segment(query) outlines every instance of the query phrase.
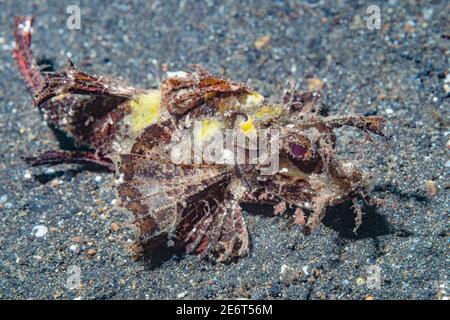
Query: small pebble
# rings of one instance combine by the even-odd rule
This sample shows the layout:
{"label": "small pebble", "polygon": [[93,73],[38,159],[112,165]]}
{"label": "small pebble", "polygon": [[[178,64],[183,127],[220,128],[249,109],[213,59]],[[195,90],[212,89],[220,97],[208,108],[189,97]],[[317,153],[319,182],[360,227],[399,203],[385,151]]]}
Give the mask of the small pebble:
{"label": "small pebble", "polygon": [[87,257],[92,257],[98,252],[94,249],[88,249],[86,252],[86,254],[89,256]]}
{"label": "small pebble", "polygon": [[446,167],[449,168],[450,168],[450,160],[447,160],[445,164]]}
{"label": "small pebble", "polygon": [[280,274],[280,279],[283,284],[288,285],[289,285],[295,281],[300,277],[300,273],[298,271],[291,267],[285,264],[284,263],[281,267]]}
{"label": "small pebble", "polygon": [[38,238],[45,236],[45,235],[48,231],[48,228],[46,226],[42,225],[36,225],[38,226],[34,226],[32,230],[31,235]]}
{"label": "small pebble", "polygon": [[72,253],[77,254],[79,253],[79,249],[78,245],[76,245],[74,244],[70,246],[69,249]]}
{"label": "small pebble", "polygon": [[305,275],[309,275],[309,267],[310,266],[306,265],[302,267],[302,269]]}
{"label": "small pebble", "polygon": [[80,237],[76,236],[78,237],[73,237],[71,240],[71,241],[76,242],[81,242],[82,238],[81,240],[81,237]]}
{"label": "small pebble", "polygon": [[58,179],[55,179],[51,181],[50,184],[52,187],[57,187],[61,185],[62,183],[62,181]]}
{"label": "small pebble", "polygon": [[24,175],[24,178],[27,179],[31,179],[32,177],[30,172],[28,171],[26,171]]}
{"label": "small pebble", "polygon": [[0,198],[0,204],[2,204],[6,202],[8,198],[7,195],[2,195]]}
{"label": "small pebble", "polygon": [[444,92],[445,91],[447,93],[449,93],[450,91],[450,85],[446,83],[443,85]]}
{"label": "small pebble", "polygon": [[360,286],[365,284],[365,279],[361,277],[358,277],[356,280],[356,284]]}
{"label": "small pebble", "polygon": [[95,179],[96,182],[100,182],[102,179],[102,177],[100,176],[96,176]]}
{"label": "small pebble", "polygon": [[53,168],[49,168],[45,169],[44,173],[47,175],[51,175],[55,173],[55,169]]}
{"label": "small pebble", "polygon": [[257,40],[254,42],[254,46],[258,49],[260,49],[266,46],[270,43],[271,37],[266,35],[261,37]]}
{"label": "small pebble", "polygon": [[119,225],[117,223],[113,222],[111,225],[111,231],[116,232],[120,229]]}
{"label": "small pebble", "polygon": [[414,33],[416,31],[415,26],[415,22],[411,20],[409,21],[407,21],[404,27],[404,30],[409,33]]}
{"label": "small pebble", "polygon": [[186,290],[185,292],[184,292],[177,294],[177,298],[180,299],[184,298],[187,294]]}
{"label": "small pebble", "polygon": [[437,193],[438,190],[436,185],[434,181],[430,180],[426,181],[426,190],[428,197],[434,197]]}

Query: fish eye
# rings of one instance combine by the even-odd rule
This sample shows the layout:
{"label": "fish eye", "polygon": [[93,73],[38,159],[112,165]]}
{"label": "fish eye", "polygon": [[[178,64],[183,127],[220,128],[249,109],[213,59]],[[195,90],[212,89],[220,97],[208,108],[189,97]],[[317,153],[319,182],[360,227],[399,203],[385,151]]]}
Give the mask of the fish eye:
{"label": "fish eye", "polygon": [[311,146],[311,142],[305,138],[303,139],[299,139],[294,142],[290,142],[287,147],[287,151],[289,155],[290,160],[297,168],[306,173],[313,172],[321,172],[323,168],[323,162],[319,153],[315,152],[314,148]]}
{"label": "fish eye", "polygon": [[308,148],[302,145],[303,144],[294,143],[290,143],[289,146],[290,151],[293,156],[297,158],[303,158],[306,153],[308,152]]}

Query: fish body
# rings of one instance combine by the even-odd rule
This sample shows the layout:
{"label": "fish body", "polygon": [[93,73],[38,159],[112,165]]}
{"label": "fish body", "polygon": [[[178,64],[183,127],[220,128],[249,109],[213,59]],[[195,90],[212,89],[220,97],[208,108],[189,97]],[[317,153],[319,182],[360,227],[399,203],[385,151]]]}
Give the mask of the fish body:
{"label": "fish body", "polygon": [[43,74],[39,72],[30,48],[32,21],[22,17],[17,20],[15,57],[22,75],[35,95],[33,101],[51,127],[73,141],[73,149],[47,151],[40,155],[25,159],[32,165],[48,165],[60,163],[74,163],[95,164],[116,172],[120,179],[117,189],[121,207],[132,213],[137,233],[131,249],[135,258],[150,257],[169,251],[191,254],[223,261],[243,256],[249,252],[250,239],[241,207],[242,203],[273,204],[277,215],[289,208],[295,209],[296,222],[307,234],[317,227],[324,216],[327,208],[347,200],[353,200],[356,213],[355,232],[361,223],[361,211],[357,198],[368,199],[373,178],[357,166],[355,162],[339,160],[335,152],[336,137],[334,129],[344,126],[350,126],[385,137],[381,129],[384,121],[381,117],[356,115],[336,116],[321,116],[318,92],[301,93],[289,89],[279,103],[272,103],[260,93],[244,84],[213,75],[199,65],[194,70],[168,73],[157,88],[143,89],[131,86],[110,77],[91,75],[79,70],[71,63],[62,71]]}

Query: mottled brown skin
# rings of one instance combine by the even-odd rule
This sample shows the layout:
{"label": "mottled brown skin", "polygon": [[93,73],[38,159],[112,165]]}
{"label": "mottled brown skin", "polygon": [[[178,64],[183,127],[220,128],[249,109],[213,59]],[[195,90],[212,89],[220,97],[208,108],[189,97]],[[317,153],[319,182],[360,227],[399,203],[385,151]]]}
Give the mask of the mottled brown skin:
{"label": "mottled brown skin", "polygon": [[[288,207],[296,208],[297,223],[308,233],[317,228],[324,216],[327,208],[349,199],[353,200],[356,214],[355,232],[361,222],[361,211],[356,199],[361,197],[368,200],[370,176],[348,162],[340,162],[335,155],[335,140],[334,129],[346,125],[383,136],[381,129],[383,121],[380,117],[349,116],[343,117],[323,117],[319,115],[318,95],[311,93],[301,95],[294,92],[284,99],[284,111],[273,121],[261,123],[261,127],[276,128],[280,130],[280,167],[288,168],[287,172],[281,171],[275,175],[263,176],[258,165],[235,166],[231,165],[173,165],[164,149],[170,134],[177,125],[172,122],[166,126],[156,124],[146,129],[147,133],[137,138],[130,154],[121,156],[120,167],[124,181],[119,188],[119,194],[125,207],[134,214],[139,237],[132,247],[136,258],[158,252],[169,244],[182,252],[224,261],[247,254],[249,247],[249,239],[240,204],[245,203],[268,203],[274,205],[279,215]],[[171,83],[176,83],[173,89],[176,93],[183,86],[184,96],[192,99],[175,101],[167,96],[164,103],[176,103],[172,107],[176,118],[189,115],[191,120],[202,119],[205,98],[201,96],[205,91],[199,90],[203,73],[193,73],[185,77],[185,83],[180,79],[165,81],[165,94],[172,98],[175,94],[169,87]],[[215,100],[216,105],[209,103],[208,115],[213,115],[224,123],[229,123],[226,114],[220,114],[219,101]],[[155,183],[163,189],[154,194]],[[160,203],[163,198],[167,206]],[[179,110],[184,106],[185,112]]]}
{"label": "mottled brown skin", "polygon": [[[181,252],[224,261],[248,254],[250,241],[240,205],[244,203],[268,203],[274,205],[276,214],[281,214],[288,208],[295,208],[295,220],[307,234],[317,228],[324,216],[327,208],[347,200],[353,200],[356,214],[355,231],[361,223],[361,211],[357,198],[369,199],[371,177],[351,162],[337,160],[335,152],[336,137],[333,130],[343,126],[350,126],[385,137],[381,129],[384,121],[381,117],[353,115],[321,117],[318,102],[320,96],[313,92],[301,94],[292,90],[285,94],[281,103],[269,110],[277,112],[255,122],[258,129],[277,129],[280,134],[280,171],[272,175],[261,175],[262,165],[192,165],[172,163],[169,154],[173,134],[177,129],[189,127],[194,120],[213,119],[223,124],[225,128],[236,128],[238,117],[248,120],[255,117],[263,108],[257,103],[249,106],[245,100],[249,97],[256,99],[255,91],[247,86],[211,75],[204,69],[199,67],[183,76],[167,77],[161,84],[161,109],[167,114],[135,136],[128,136],[123,120],[129,108],[126,102],[143,91],[122,84],[117,80],[85,74],[71,66],[61,72],[41,77],[29,47],[31,36],[19,27],[25,18],[19,18],[16,29],[17,45],[15,56],[21,73],[36,96],[34,101],[50,124],[74,139],[78,145],[87,147],[89,151],[48,151],[37,157],[28,159],[32,165],[54,164],[63,162],[82,163],[93,163],[118,172],[123,180],[117,188],[121,201],[121,206],[133,214],[137,235],[131,248],[135,258],[151,256],[171,247]],[[132,142],[126,152],[119,152],[113,148],[113,141],[128,140]]]}
{"label": "mottled brown skin", "polygon": [[[168,110],[171,115],[178,118],[188,114],[197,117],[203,114],[215,114],[218,108],[217,104],[220,100],[228,97],[237,96],[251,92],[250,88],[244,85],[213,76],[205,69],[201,66],[196,66],[195,72],[189,73],[189,77],[182,79],[175,77],[170,77],[161,83],[162,103]],[[194,90],[191,88],[197,88]]]}
{"label": "mottled brown skin", "polygon": [[94,76],[78,71],[70,61],[66,69],[57,73],[48,73],[42,74],[31,49],[32,26],[35,18],[21,16],[16,18],[15,27],[16,46],[13,55],[17,63],[18,69],[34,96],[33,102],[49,125],[59,136],[61,134],[73,141],[68,150],[55,150],[45,151],[37,156],[24,158],[28,163],[34,166],[43,165],[52,165],[62,163],[70,163],[93,164],[111,171],[116,170],[110,156],[113,151],[112,144],[114,137],[122,131],[123,127],[121,121],[125,115],[127,106],[125,102],[141,90],[126,86],[117,81],[102,77]]}

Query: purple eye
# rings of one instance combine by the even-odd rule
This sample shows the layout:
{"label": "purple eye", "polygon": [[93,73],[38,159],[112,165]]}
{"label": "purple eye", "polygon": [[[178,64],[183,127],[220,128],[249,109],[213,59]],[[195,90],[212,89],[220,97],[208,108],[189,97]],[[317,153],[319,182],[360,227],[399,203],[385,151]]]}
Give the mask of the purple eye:
{"label": "purple eye", "polygon": [[309,149],[299,144],[292,143],[291,145],[290,143],[290,150],[292,155],[298,158],[300,158],[304,156],[308,150]]}

